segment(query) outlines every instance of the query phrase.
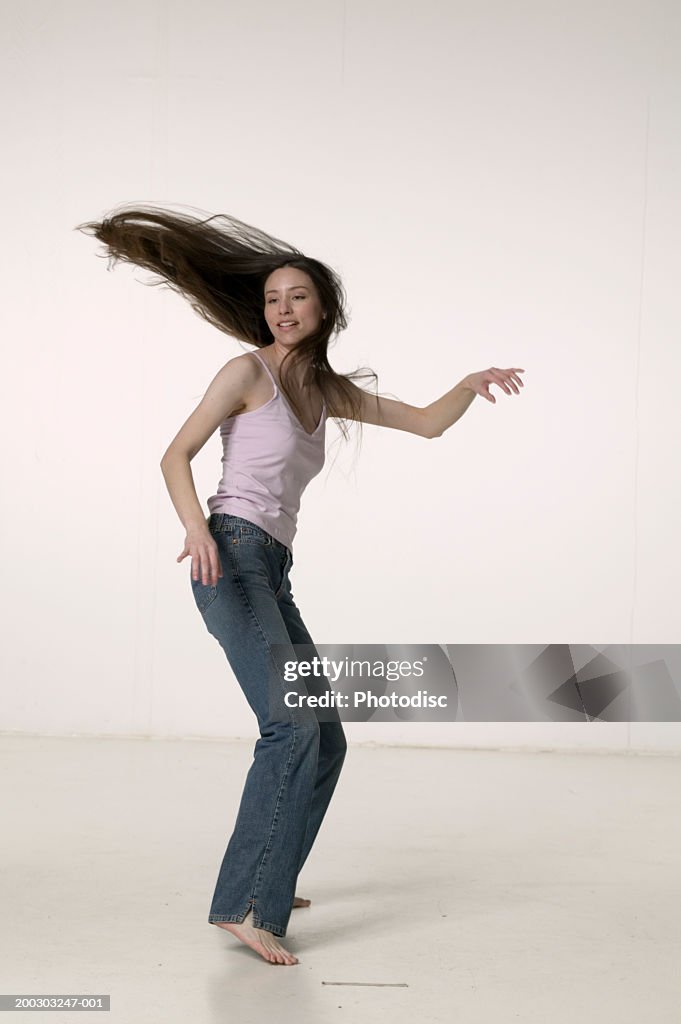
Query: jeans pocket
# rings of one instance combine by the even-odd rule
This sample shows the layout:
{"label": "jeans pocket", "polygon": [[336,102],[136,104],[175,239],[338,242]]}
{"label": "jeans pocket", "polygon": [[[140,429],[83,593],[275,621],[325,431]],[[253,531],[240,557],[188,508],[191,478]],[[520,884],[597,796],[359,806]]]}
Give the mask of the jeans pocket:
{"label": "jeans pocket", "polygon": [[204,585],[201,581],[192,579],[191,577],[191,584],[194,598],[199,611],[202,615],[217,597],[217,586],[211,585]]}
{"label": "jeans pocket", "polygon": [[263,546],[270,546],[273,540],[268,533],[261,528],[256,526],[240,526],[238,536],[238,543],[249,544],[253,544]]}

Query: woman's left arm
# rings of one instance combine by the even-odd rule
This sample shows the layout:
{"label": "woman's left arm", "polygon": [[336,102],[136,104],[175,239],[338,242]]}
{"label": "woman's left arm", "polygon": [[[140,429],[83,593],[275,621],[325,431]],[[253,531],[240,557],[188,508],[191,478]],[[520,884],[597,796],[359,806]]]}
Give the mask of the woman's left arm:
{"label": "woman's left arm", "polygon": [[[365,423],[406,431],[426,438],[438,437],[459,419],[471,404],[477,393],[493,403],[497,400],[489,394],[489,386],[495,383],[510,395],[509,383],[517,395],[519,394],[518,385],[524,386],[517,374],[526,372],[521,368],[500,369],[493,367],[487,370],[468,375],[441,397],[423,408],[380,396],[375,396],[349,382],[359,400],[361,420]],[[357,414],[341,399],[339,414],[354,419]]]}
{"label": "woman's left arm", "polygon": [[518,374],[525,373],[524,369],[518,368],[501,369],[494,367],[486,370],[467,375],[452,389],[423,409],[423,416],[427,426],[427,437],[438,437],[461,417],[468,408],[478,393],[494,404],[497,399],[489,393],[490,384],[496,384],[508,394],[512,394],[510,387],[519,395],[519,388],[524,386]]}

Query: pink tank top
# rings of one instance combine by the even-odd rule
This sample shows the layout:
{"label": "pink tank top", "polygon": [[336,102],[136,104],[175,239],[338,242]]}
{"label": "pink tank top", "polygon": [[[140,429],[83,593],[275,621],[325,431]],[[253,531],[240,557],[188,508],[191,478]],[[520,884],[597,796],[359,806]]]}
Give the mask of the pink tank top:
{"label": "pink tank top", "polygon": [[309,434],[299,421],[280,390],[272,373],[263,358],[255,350],[253,354],[266,369],[274,388],[272,397],[257,409],[227,417],[220,426],[223,449],[223,472],[216,494],[207,499],[209,513],[230,513],[245,518],[259,526],[290,549],[296,532],[298,512],[303,491],[312,478],[321,471],[325,460],[325,428],[327,409],[324,401],[318,426]]}

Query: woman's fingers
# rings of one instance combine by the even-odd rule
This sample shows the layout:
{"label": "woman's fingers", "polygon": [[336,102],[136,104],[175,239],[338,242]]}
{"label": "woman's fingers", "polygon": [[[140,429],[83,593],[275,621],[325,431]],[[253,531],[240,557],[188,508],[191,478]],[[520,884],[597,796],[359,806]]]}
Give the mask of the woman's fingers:
{"label": "woman's fingers", "polygon": [[217,546],[214,541],[212,544],[204,543],[192,545],[192,578],[197,581],[201,578],[203,585],[217,586],[217,581],[223,574],[218,552]]}
{"label": "woman's fingers", "polygon": [[218,578],[222,577],[222,570],[217,545],[212,539],[208,547],[208,560],[210,580],[211,585],[216,586]]}
{"label": "woman's fingers", "polygon": [[510,368],[505,371],[509,379],[517,394],[519,394],[519,390],[516,384],[520,385],[520,387],[524,387],[523,382],[518,375],[519,372],[525,372],[524,370],[520,370],[515,368]]}
{"label": "woman's fingers", "polygon": [[192,555],[192,574],[195,581],[200,579],[203,585],[209,585],[209,577],[210,564],[207,552],[198,546],[196,550]]}
{"label": "woman's fingers", "polygon": [[195,581],[201,580],[204,585],[216,585],[218,578],[222,577],[222,572],[217,545],[207,526],[204,524],[199,527],[188,530],[184,543],[184,547],[177,559],[178,563],[189,555],[191,559],[191,578]]}
{"label": "woman's fingers", "polygon": [[510,368],[504,369],[493,367],[486,370],[471,374],[466,379],[468,385],[475,393],[481,395],[494,404],[497,400],[489,391],[490,385],[494,383],[501,387],[506,394],[512,394],[508,384],[519,395],[519,390],[517,385],[524,386],[518,374],[525,372],[522,368]]}
{"label": "woman's fingers", "polygon": [[503,371],[498,370],[492,367],[489,372],[493,378],[492,382],[496,382],[507,394],[511,394],[511,390],[506,383],[506,377]]}
{"label": "woman's fingers", "polygon": [[521,386],[524,386],[522,381],[517,375],[518,372],[524,372],[524,370],[513,368],[504,369],[504,370],[492,367],[489,372],[494,374],[496,380],[504,389],[508,394],[512,394],[506,383],[507,380],[517,395],[520,392],[516,382]]}
{"label": "woman's fingers", "polygon": [[213,544],[210,554],[211,556],[211,569],[213,585],[217,585],[217,580],[223,575],[217,545]]}

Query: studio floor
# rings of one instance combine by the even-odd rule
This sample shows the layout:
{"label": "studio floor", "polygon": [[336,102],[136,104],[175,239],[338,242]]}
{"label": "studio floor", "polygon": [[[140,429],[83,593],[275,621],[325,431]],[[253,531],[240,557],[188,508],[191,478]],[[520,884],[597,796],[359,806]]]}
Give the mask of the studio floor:
{"label": "studio floor", "polygon": [[[301,960],[296,966],[270,965],[228,933],[207,923],[208,907],[256,741],[116,740],[0,735],[3,793],[1,992],[7,994],[110,994],[112,1007],[104,1019],[136,1024],[290,1021],[299,1024],[404,1022],[582,1024],[679,1024],[681,1013],[681,758],[675,756],[526,753],[350,746],[336,794],[300,879],[298,894],[312,899],[311,908],[293,910],[284,943]],[[32,1012],[31,1021],[82,1021],[73,1011]]]}

